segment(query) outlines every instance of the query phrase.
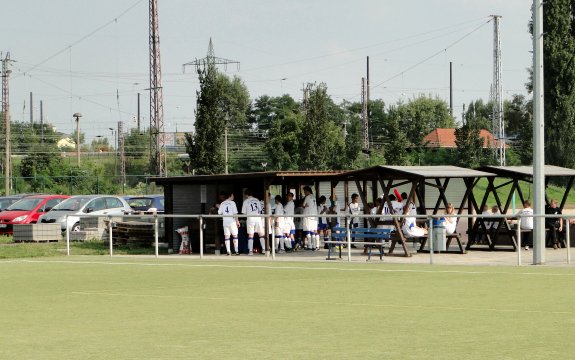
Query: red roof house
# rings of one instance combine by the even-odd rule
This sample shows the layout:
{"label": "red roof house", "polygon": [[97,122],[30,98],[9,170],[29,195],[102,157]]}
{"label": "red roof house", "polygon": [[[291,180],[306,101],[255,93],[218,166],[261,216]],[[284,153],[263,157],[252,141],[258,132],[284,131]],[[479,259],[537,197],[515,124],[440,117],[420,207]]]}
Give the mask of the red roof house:
{"label": "red roof house", "polygon": [[[431,132],[423,138],[422,144],[427,147],[434,148],[456,148],[455,135],[455,128],[437,128]],[[487,130],[483,129],[480,132],[480,136],[484,141],[483,148],[490,148],[497,144],[498,140],[494,140],[493,134]],[[508,146],[506,143],[506,147]]]}

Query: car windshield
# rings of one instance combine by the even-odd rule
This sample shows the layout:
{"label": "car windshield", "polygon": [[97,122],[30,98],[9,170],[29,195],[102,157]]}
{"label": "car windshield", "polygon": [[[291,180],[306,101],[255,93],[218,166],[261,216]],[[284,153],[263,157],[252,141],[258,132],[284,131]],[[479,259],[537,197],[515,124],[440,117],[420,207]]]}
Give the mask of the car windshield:
{"label": "car windshield", "polygon": [[36,208],[43,200],[44,199],[38,198],[26,198],[19,200],[11,205],[5,210],[7,211],[30,211]]}
{"label": "car windshield", "polygon": [[73,197],[67,199],[56,206],[51,210],[54,211],[77,211],[81,209],[85,204],[91,200],[93,199],[89,197]]}

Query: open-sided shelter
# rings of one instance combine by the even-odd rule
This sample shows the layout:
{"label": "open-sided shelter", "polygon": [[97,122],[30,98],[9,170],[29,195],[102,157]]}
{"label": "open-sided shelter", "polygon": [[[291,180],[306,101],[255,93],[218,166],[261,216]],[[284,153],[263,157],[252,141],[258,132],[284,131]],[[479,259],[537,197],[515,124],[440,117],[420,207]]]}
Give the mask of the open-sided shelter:
{"label": "open-sided shelter", "polygon": [[[498,178],[504,178],[504,182],[496,184],[495,178],[490,177],[480,206],[474,201],[473,205],[475,212],[480,213],[487,203],[490,196],[492,195],[501,214],[507,214],[511,207],[514,193],[516,192],[521,203],[528,199],[522,190],[520,184],[523,182],[529,184],[533,183],[533,166],[485,166],[478,169],[479,170],[496,174]],[[470,239],[486,239],[490,250],[495,250],[501,248],[505,249],[510,245],[516,250],[516,232],[511,230],[509,223],[501,218],[493,229],[488,229],[486,223],[487,222],[480,218],[474,223],[470,235]],[[575,178],[575,170],[551,165],[545,165],[544,169],[546,190],[549,183],[552,179],[563,179],[565,182],[565,189],[560,201],[560,209],[563,210]],[[466,249],[470,249],[473,245],[478,245],[476,241],[468,241]],[[545,200],[548,206],[550,200],[546,193]],[[506,198],[501,199],[506,190],[508,194]],[[510,189],[502,190],[510,185]]]}
{"label": "open-sided shelter", "polygon": [[[388,207],[393,208],[388,196],[393,193],[393,189],[408,186],[408,196],[407,203],[418,203],[418,213],[423,214],[429,213],[437,214],[439,210],[446,207],[449,202],[455,202],[455,196],[459,202],[454,204],[458,210],[458,215],[463,214],[464,210],[468,208],[468,203],[476,203],[473,193],[473,189],[479,179],[483,177],[492,178],[496,176],[492,173],[453,166],[376,166],[368,168],[341,173],[338,177],[346,182],[354,181],[361,194],[361,199],[367,209],[367,188],[370,181],[374,199],[380,196],[379,192],[381,188],[381,195],[388,203]],[[396,244],[399,243],[403,248],[404,255],[409,256],[406,244],[406,239],[401,230],[401,221],[396,218],[391,223],[396,229],[397,238],[393,238],[389,253],[393,253]],[[462,187],[456,196],[455,192],[450,193],[452,200],[448,200],[447,192],[448,186],[454,180],[461,180]],[[461,239],[457,238],[460,252],[464,252],[461,243]],[[378,225],[382,222],[376,219],[372,221],[374,225]],[[430,197],[425,194],[430,191],[436,194]],[[404,214],[407,214],[408,207],[404,208]],[[427,204],[426,199],[434,203]],[[378,212],[381,213],[382,204]]]}

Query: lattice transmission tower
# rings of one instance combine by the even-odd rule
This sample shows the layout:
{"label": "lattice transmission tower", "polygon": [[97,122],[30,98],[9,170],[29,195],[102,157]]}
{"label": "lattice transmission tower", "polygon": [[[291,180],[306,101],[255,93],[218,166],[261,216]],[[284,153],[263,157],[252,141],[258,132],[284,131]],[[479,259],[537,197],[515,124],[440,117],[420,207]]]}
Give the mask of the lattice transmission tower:
{"label": "lattice transmission tower", "polygon": [[161,79],[160,42],[159,33],[157,0],[149,0],[149,64],[150,118],[150,169],[151,173],[161,176],[167,176],[164,130],[163,105],[163,99]]}
{"label": "lattice transmission tower", "polygon": [[11,187],[11,129],[9,89],[9,79],[11,71],[9,68],[11,61],[10,54],[8,51],[4,58],[0,53],[0,58],[2,62],[2,112],[4,120],[5,151],[5,156],[3,170],[5,177],[5,195],[9,195]]}
{"label": "lattice transmission tower", "polygon": [[493,79],[493,83],[492,87],[493,95],[492,125],[494,138],[494,151],[496,159],[499,163],[501,167],[506,165],[506,158],[505,147],[506,143],[505,134],[505,126],[503,114],[502,81],[501,43],[500,34],[500,22],[501,16],[497,15],[492,15],[494,23],[494,44],[493,48],[494,54]]}

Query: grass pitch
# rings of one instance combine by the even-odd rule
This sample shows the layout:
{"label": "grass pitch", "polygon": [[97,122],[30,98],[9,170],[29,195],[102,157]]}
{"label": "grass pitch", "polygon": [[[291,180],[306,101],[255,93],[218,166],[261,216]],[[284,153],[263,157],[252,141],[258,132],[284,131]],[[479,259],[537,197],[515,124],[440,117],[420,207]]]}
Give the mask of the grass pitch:
{"label": "grass pitch", "polygon": [[1,306],[0,337],[0,359],[336,359],[549,359],[572,358],[573,350],[569,336],[575,325],[575,271],[567,268],[453,267],[380,264],[310,263],[274,263],[259,261],[205,261],[174,259],[145,259],[90,257],[0,261]]}

